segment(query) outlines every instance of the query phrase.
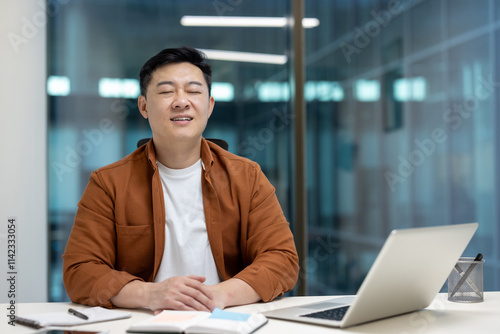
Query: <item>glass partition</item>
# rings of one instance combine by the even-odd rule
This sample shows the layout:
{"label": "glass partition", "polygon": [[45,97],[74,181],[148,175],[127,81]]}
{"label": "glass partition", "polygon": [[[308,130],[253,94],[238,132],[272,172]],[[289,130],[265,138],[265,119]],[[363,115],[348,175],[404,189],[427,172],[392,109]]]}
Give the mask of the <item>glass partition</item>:
{"label": "glass partition", "polygon": [[391,229],[398,228],[464,223],[476,221],[481,225],[464,254],[474,257],[480,251],[485,257],[485,290],[499,289],[499,264],[498,176],[498,112],[498,76],[495,70],[497,64],[499,3],[492,1],[453,0],[393,1],[338,1],[306,1],[306,16],[317,17],[321,23],[316,30],[306,30],[307,86],[321,81],[326,88],[323,97],[310,96],[307,107],[308,118],[309,246],[308,286],[310,295],[355,293]]}
{"label": "glass partition", "polygon": [[[286,216],[292,222],[290,202],[290,130],[292,125],[289,82],[289,31],[285,24],[275,27],[229,27],[219,26],[224,19],[239,16],[286,18],[289,13],[289,1],[211,1],[189,0],[176,1],[136,0],[73,0],[59,6],[57,15],[51,16],[48,32],[50,38],[48,92],[50,97],[49,164],[51,274],[50,297],[53,301],[67,300],[62,280],[62,255],[72,225],[78,202],[93,170],[120,159],[134,150],[139,139],[152,137],[149,126],[139,113],[137,106],[139,71],[146,60],[161,50],[168,47],[191,46],[205,51],[213,68],[212,94],[217,102],[204,136],[225,139],[229,144],[229,151],[257,161],[275,187]],[[214,25],[204,26],[198,16],[209,16],[215,21]],[[219,60],[229,55],[220,52],[238,52],[228,56],[232,59]]]}
{"label": "glass partition", "polygon": [[[302,271],[310,295],[355,293],[391,229],[478,221],[481,226],[464,254],[469,256],[484,253],[485,290],[498,290],[500,286],[500,228],[497,205],[500,183],[497,176],[499,123],[497,113],[500,81],[496,72],[500,42],[500,4],[495,1],[455,0],[308,0],[304,2],[306,17],[318,19],[305,28],[307,125],[308,257],[301,260]],[[93,170],[124,157],[135,149],[139,139],[151,137],[148,124],[139,114],[136,104],[139,68],[151,56],[166,47],[192,46],[206,51],[214,70],[213,94],[217,103],[204,136],[226,139],[230,151],[258,162],[275,187],[285,214],[293,226],[293,111],[291,107],[291,32],[286,20],[291,14],[291,1],[199,0],[166,1],[150,0],[74,0],[63,2],[49,21],[49,56],[47,88],[49,96],[49,203],[51,259],[50,296],[52,301],[67,301],[61,275],[61,258],[80,197]],[[277,18],[272,27],[224,26],[234,16],[240,26],[248,24],[241,17]],[[209,22],[201,23],[198,16],[208,16]]]}

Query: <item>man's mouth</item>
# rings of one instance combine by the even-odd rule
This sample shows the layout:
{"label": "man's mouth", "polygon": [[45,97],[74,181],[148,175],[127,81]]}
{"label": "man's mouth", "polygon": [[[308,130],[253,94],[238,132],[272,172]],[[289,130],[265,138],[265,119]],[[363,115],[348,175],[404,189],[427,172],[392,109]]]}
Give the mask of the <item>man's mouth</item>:
{"label": "man's mouth", "polygon": [[178,118],[173,118],[170,120],[175,121],[190,121],[194,118],[186,117],[176,117]]}

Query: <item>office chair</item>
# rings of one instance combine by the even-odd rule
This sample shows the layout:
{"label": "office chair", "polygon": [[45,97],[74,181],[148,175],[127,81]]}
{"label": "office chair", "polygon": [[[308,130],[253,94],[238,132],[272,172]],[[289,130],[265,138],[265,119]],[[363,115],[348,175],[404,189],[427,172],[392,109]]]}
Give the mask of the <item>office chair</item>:
{"label": "office chair", "polygon": [[[210,138],[205,138],[205,139],[214,143],[226,150],[228,150],[229,146],[229,145],[226,141],[222,139]],[[139,147],[147,143],[152,138],[142,138],[144,139],[139,140],[137,144],[137,147]]]}

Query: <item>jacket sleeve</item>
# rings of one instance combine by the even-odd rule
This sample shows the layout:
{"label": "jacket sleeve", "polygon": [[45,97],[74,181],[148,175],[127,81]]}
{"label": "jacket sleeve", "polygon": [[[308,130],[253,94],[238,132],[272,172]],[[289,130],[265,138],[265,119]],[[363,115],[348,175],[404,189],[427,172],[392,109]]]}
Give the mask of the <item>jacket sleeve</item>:
{"label": "jacket sleeve", "polygon": [[256,167],[251,195],[248,218],[246,226],[246,240],[242,240],[242,244],[244,262],[249,264],[242,271],[235,276],[249,284],[260,296],[263,301],[267,302],[291,290],[296,284],[299,272],[299,263],[293,236],[277,198],[273,187],[260,169]]}
{"label": "jacket sleeve", "polygon": [[109,300],[118,293],[124,285],[134,280],[143,280],[124,271],[118,271],[114,269],[116,257],[116,236],[114,214],[114,201],[112,195],[108,192],[100,181],[98,172],[93,172],[86,189],[79,203],[74,223],[63,257],[63,279],[67,293],[73,302],[94,306],[100,306],[110,308],[114,305]]}

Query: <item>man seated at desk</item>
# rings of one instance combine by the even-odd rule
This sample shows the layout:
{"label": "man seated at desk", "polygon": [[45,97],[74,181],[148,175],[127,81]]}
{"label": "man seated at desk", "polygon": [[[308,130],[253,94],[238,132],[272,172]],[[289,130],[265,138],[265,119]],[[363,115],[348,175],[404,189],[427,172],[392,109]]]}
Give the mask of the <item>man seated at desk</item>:
{"label": "man seated at desk", "polygon": [[95,306],[135,308],[146,307],[154,311],[165,309],[212,311],[215,307],[221,308],[260,301],[269,301],[294,288],[298,275],[298,260],[292,234],[279,204],[272,186],[256,163],[230,153],[201,137],[214,106],[214,98],[210,95],[211,81],[211,68],[206,62],[203,54],[192,48],[164,49],[145,63],[140,72],[141,95],[137,101],[142,117],[148,119],[153,135],[152,140],[117,162],[94,171],[79,203],[75,220],[64,255],[63,279],[67,292],[73,302]]}

